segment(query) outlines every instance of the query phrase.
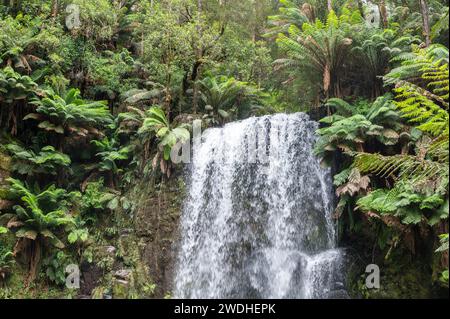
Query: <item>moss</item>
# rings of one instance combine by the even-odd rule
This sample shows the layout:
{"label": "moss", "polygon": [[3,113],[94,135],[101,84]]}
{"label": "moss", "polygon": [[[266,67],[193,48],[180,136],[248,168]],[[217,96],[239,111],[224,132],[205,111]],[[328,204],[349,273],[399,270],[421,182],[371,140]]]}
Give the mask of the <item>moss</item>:
{"label": "moss", "polygon": [[11,158],[0,151],[0,199],[9,200],[11,200],[11,196],[9,191],[9,187],[7,185],[6,179],[10,176],[9,169],[10,171],[11,162]]}
{"label": "moss", "polygon": [[102,286],[97,286],[99,287],[94,288],[92,292],[91,298],[94,299],[104,299],[105,294],[107,293],[108,289]]}
{"label": "moss", "polygon": [[378,299],[425,299],[433,297],[433,291],[431,281],[431,272],[426,265],[426,263],[416,258],[414,258],[408,253],[400,249],[386,261],[380,259],[377,264],[380,266],[381,276],[380,281],[381,289],[367,289],[365,282],[368,275],[364,273],[365,267],[356,268],[351,271],[348,278],[349,284],[349,291],[353,298]]}
{"label": "moss", "polygon": [[46,281],[38,280],[28,286],[25,286],[25,279],[27,276],[27,270],[17,264],[13,268],[12,274],[4,286],[0,287],[0,299],[71,299],[75,297],[77,293],[76,291],[54,286],[49,286]]}
{"label": "moss", "polygon": [[11,163],[12,161],[11,157],[7,155],[0,151],[0,170],[6,171],[10,171],[11,167]]}
{"label": "moss", "polygon": [[130,286],[129,282],[122,280],[120,280],[116,279],[113,284],[113,288],[112,290],[114,299],[127,299],[129,296],[129,286]]}

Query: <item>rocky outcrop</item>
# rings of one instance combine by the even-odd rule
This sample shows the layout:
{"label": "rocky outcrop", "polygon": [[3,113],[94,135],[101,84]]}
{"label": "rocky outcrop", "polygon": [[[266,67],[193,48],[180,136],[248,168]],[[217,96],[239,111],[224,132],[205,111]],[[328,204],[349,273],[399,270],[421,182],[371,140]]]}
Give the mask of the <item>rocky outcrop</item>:
{"label": "rocky outcrop", "polygon": [[136,204],[133,222],[134,230],[134,240],[131,245],[139,245],[139,256],[134,256],[148,267],[150,277],[155,286],[154,293],[154,297],[159,298],[166,297],[171,294],[173,281],[176,252],[176,246],[179,236],[178,232],[179,222],[184,194],[184,182],[182,177],[173,176],[170,180],[163,183],[156,189],[153,189],[144,182],[136,187],[133,196]]}
{"label": "rocky outcrop", "polygon": [[[183,177],[173,175],[169,180],[156,184],[150,179],[144,177],[137,180],[133,187],[123,197],[132,204],[129,210],[118,209],[115,213],[115,217],[104,225],[108,228],[112,225],[118,230],[116,236],[108,241],[108,246],[91,245],[85,252],[86,258],[91,260],[85,264],[82,271],[83,275],[82,282],[83,289],[80,293],[79,298],[89,297],[97,299],[166,298],[171,296],[172,291],[177,242],[179,237],[178,230],[184,191]],[[103,273],[99,276],[99,264]]]}

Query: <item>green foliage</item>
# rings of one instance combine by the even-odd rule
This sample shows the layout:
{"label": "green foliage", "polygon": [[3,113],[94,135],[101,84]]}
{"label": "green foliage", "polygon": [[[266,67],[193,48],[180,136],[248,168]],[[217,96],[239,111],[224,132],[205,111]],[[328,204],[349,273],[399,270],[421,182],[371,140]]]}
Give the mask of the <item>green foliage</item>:
{"label": "green foliage", "polygon": [[424,185],[428,188],[433,190],[441,194],[445,194],[448,187],[449,170],[448,165],[448,161],[438,161],[431,159],[423,159],[410,155],[404,155],[384,156],[377,154],[360,153],[356,156],[354,164],[362,173],[372,173],[386,178],[394,175],[407,180],[417,185]]}
{"label": "green foliage", "polygon": [[[436,253],[440,253],[444,254],[449,252],[449,233],[440,235],[440,246],[436,251]],[[442,272],[441,275],[440,280],[442,284],[448,288],[449,282],[449,273],[448,266],[447,264],[447,269]]]}
{"label": "green foliage", "polygon": [[108,189],[104,186],[104,182],[101,178],[98,182],[91,182],[87,183],[84,191],[81,195],[80,202],[81,200],[81,211],[86,220],[89,220],[89,216],[94,215],[107,209],[113,210],[117,208],[119,204],[120,198],[116,192],[110,189]]}
{"label": "green foliage", "polygon": [[372,192],[358,200],[357,207],[366,212],[378,212],[384,215],[391,215],[398,218],[406,225],[421,223],[425,217],[429,225],[433,226],[438,223],[441,219],[448,219],[448,203],[438,194],[422,194],[415,191],[411,184],[407,182],[398,182],[392,190],[379,189]]}
{"label": "green foliage", "polygon": [[71,244],[80,243],[86,243],[89,237],[89,232],[87,228],[83,228],[81,229],[75,229],[69,233],[68,238],[67,238],[69,243]]}
{"label": "green foliage", "polygon": [[39,128],[59,134],[69,134],[71,133],[83,136],[90,134],[99,134],[96,128],[100,128],[112,123],[110,112],[104,102],[88,102],[82,99],[80,95],[80,91],[76,89],[72,89],[67,92],[64,98],[54,93],[48,92],[48,96],[34,101],[34,103],[37,107],[36,112],[26,116],[23,120],[32,119],[39,121]]}
{"label": "green foliage", "polygon": [[205,109],[205,113],[210,113],[210,120],[211,124],[216,124],[225,122],[231,119],[232,114],[235,114],[235,117],[239,119],[248,116],[253,111],[259,107],[258,100],[260,93],[259,91],[247,83],[239,81],[233,78],[229,78],[225,76],[216,77],[212,76],[207,76],[200,81],[199,81],[202,99]]}
{"label": "green foliage", "polygon": [[26,110],[26,101],[37,94],[37,84],[28,76],[23,76],[15,71],[10,67],[8,66],[1,70],[0,71],[0,125],[6,129],[10,129],[11,135],[16,135],[18,132],[18,125],[20,118],[19,118]]}
{"label": "green foliage", "polygon": [[445,252],[449,250],[449,234],[444,234],[440,236],[440,242],[441,246],[435,251],[437,252]]}
{"label": "green foliage", "polygon": [[[398,100],[396,104],[402,115],[412,123],[416,124],[418,129],[431,136],[432,140],[425,140],[419,147],[415,156],[405,154],[387,157],[376,154],[360,154],[356,157],[355,166],[363,171],[377,174],[384,177],[395,175],[411,180],[416,185],[421,184],[435,190],[439,193],[444,194],[448,192],[448,183],[449,171],[448,167],[449,133],[448,98],[448,50],[439,46],[414,51],[410,58],[402,61],[402,66],[394,70],[385,77],[398,84],[396,90]],[[419,71],[419,78],[425,81],[424,89],[409,81],[414,80]],[[426,89],[431,87],[433,94]]]}
{"label": "green foliage", "polygon": [[22,146],[17,144],[7,144],[6,148],[12,156],[13,162],[11,169],[19,174],[32,176],[42,174],[57,175],[59,167],[68,167],[71,163],[69,156],[57,151],[51,146],[45,146],[37,153],[30,149],[26,149]]}
{"label": "green foliage", "polygon": [[[423,78],[431,89],[443,99],[448,98],[448,80],[445,76],[448,72],[448,49],[444,46],[436,44],[424,49],[414,46],[412,52],[404,52],[393,59],[393,61],[401,64],[389,72],[384,78],[386,84],[405,84],[399,81],[405,81],[409,83],[413,83],[419,78]],[[427,95],[429,97],[438,98],[438,96],[433,96],[430,91]]]}
{"label": "green foliage", "polygon": [[[417,123],[419,129],[439,139],[439,144],[443,138],[447,140],[446,147],[448,151],[449,118],[448,111],[449,87],[448,54],[448,49],[442,46],[433,46],[426,49],[416,49],[409,58],[402,61],[402,66],[393,71],[385,77],[397,84],[396,92],[398,101],[397,106],[401,111],[404,117],[413,123]],[[421,78],[425,84],[419,85],[412,82],[417,77]]]}
{"label": "green foliage", "polygon": [[13,266],[15,262],[14,263],[13,253],[6,247],[0,246],[0,283],[3,282],[10,273]]}
{"label": "green foliage", "polygon": [[110,139],[106,137],[102,141],[95,140],[90,142],[96,146],[98,153],[95,155],[101,159],[98,165],[100,171],[111,171],[114,173],[118,173],[121,171],[118,166],[118,162],[127,160],[131,151],[131,147],[129,146],[121,147],[119,143],[115,138]]}
{"label": "green foliage", "polygon": [[32,20],[30,16],[19,15],[15,18],[8,16],[0,21],[0,63],[6,62],[10,65],[14,65],[14,67],[31,70],[28,62],[30,57],[27,57],[28,49],[34,38],[37,32],[33,27],[37,24],[39,19]]}
{"label": "green foliage", "polygon": [[68,265],[72,263],[70,256],[66,255],[63,251],[57,251],[56,253],[48,257],[43,260],[43,264],[45,276],[49,281],[57,285],[63,286],[66,282],[66,274],[65,270]]}
{"label": "green foliage", "polygon": [[386,145],[392,145],[397,143],[399,138],[399,131],[402,127],[400,120],[399,114],[395,111],[395,107],[390,95],[386,95],[379,98],[371,104],[365,101],[353,106],[342,100],[335,98],[328,100],[327,104],[331,109],[335,110],[335,114],[321,119],[322,123],[330,125],[317,131],[320,137],[315,148],[315,153],[323,158],[328,154],[337,150],[341,150],[345,152],[362,151],[365,143],[368,143],[374,139]]}
{"label": "green foliage", "polygon": [[153,162],[157,162],[160,157],[162,161],[170,161],[172,148],[179,142],[184,143],[190,139],[190,133],[185,127],[181,126],[172,129],[162,109],[158,107],[152,107],[147,113],[142,125],[138,132],[142,136],[154,135],[158,140],[158,153]]}
{"label": "green foliage", "polygon": [[69,3],[72,4],[77,5],[80,11],[80,19],[82,22],[82,27],[76,30],[76,31],[93,40],[100,41],[110,40],[113,36],[119,27],[119,20],[127,9],[122,3],[114,4],[107,0],[100,0],[95,2],[91,2],[82,0],[74,0]]}
{"label": "green foliage", "polygon": [[280,2],[282,6],[279,8],[279,12],[275,15],[268,17],[268,21],[270,28],[268,33],[266,33],[266,36],[276,36],[281,33],[287,34],[289,32],[289,28],[293,25],[300,29],[302,28],[303,23],[308,22],[309,19],[314,20],[314,12],[312,12],[313,8],[309,5],[303,9],[297,5],[297,4],[287,0],[281,0]]}
{"label": "green foliage", "polygon": [[116,94],[120,94],[134,87],[136,81],[132,78],[128,78],[133,74],[135,61],[128,50],[124,49],[122,51],[117,53],[110,51],[104,51],[103,55],[99,56],[97,52],[87,51],[89,52],[86,57],[89,78],[95,85],[89,88],[92,95],[96,96],[100,93],[112,100],[116,99]]}
{"label": "green foliage", "polygon": [[313,23],[304,23],[300,29],[294,25],[289,26],[289,35],[279,34],[277,39],[277,43],[282,50],[286,53],[287,57],[280,59],[274,62],[281,68],[287,68],[302,72],[311,75],[311,81],[319,81],[313,85],[324,91],[327,97],[331,96],[340,97],[340,80],[345,60],[349,53],[353,42],[351,38],[351,27],[362,21],[357,11],[353,12],[344,9],[344,13],[338,17],[334,11],[330,12],[325,23],[318,19]]}
{"label": "green foliage", "polygon": [[365,35],[352,49],[352,53],[355,58],[355,62],[359,65],[364,66],[364,72],[359,75],[363,81],[362,85],[367,85],[368,90],[372,85],[371,96],[375,97],[381,94],[383,82],[381,78],[389,67],[390,60],[408,50],[412,43],[420,43],[419,37],[404,36],[392,29],[385,29],[381,30],[376,28],[370,28],[366,30]]}
{"label": "green foliage", "polygon": [[444,286],[448,286],[449,280],[449,270],[444,270],[446,271],[443,271],[441,275],[441,279],[440,279]]}
{"label": "green foliage", "polygon": [[[339,200],[335,215],[345,221],[339,227],[348,227],[353,235],[362,236],[376,228],[374,238],[381,250],[392,250],[400,242],[412,248],[411,238],[419,239],[423,230],[434,233],[448,220],[448,2],[428,0],[432,45],[426,48],[424,43],[423,16],[417,1],[295,0],[245,0],[97,1],[71,0],[80,10],[81,28],[70,29],[65,26],[67,1],[22,0],[0,3],[0,128],[6,135],[0,147],[12,156],[12,165],[3,174],[15,176],[6,192],[11,192],[14,208],[5,200],[0,202],[5,227],[0,227],[0,234],[11,230],[17,237],[17,259],[29,263],[30,273],[37,270],[41,247],[45,247],[44,275],[50,284],[63,285],[63,265],[93,242],[117,236],[119,227],[112,211],[126,211],[132,206],[122,193],[133,180],[152,170],[151,180],[157,190],[164,179],[156,168],[169,177],[174,166],[170,159],[174,146],[189,139],[188,125],[173,124],[202,118],[204,127],[215,126],[256,115],[309,110],[312,118],[322,120],[315,152],[326,161],[333,159],[338,169],[334,182]],[[388,10],[387,24],[370,21],[369,8],[381,12],[384,4]],[[2,253],[12,260],[9,249],[0,248],[0,279],[2,275]],[[153,284],[142,288],[147,296],[158,292]],[[59,252],[48,245],[63,247],[64,241],[72,244]],[[358,206],[367,216],[359,216],[354,208]],[[449,281],[447,269],[442,279]],[[94,237],[89,234],[99,228]]]}
{"label": "green foliage", "polygon": [[13,230],[15,235],[18,239],[25,238],[33,241],[43,239],[48,239],[50,243],[59,248],[63,248],[64,244],[55,233],[73,224],[73,218],[68,214],[70,206],[71,194],[68,194],[65,190],[57,188],[53,185],[43,191],[37,190],[33,191],[26,187],[21,181],[10,178],[11,190],[18,200],[18,204],[14,206],[14,213],[10,214],[5,214],[1,217],[8,219],[7,227]]}
{"label": "green foliage", "polygon": [[[395,85],[396,100],[392,101],[390,96],[379,97],[373,105],[362,103],[351,105],[340,99],[328,99],[327,106],[333,114],[320,121],[329,126],[318,130],[320,137],[315,150],[322,158],[337,150],[345,152],[351,159],[346,161],[342,171],[335,176],[336,193],[341,198],[336,211],[337,216],[342,216],[345,208],[352,205],[352,197],[356,200],[356,208],[371,217],[382,221],[392,233],[391,245],[387,254],[386,260],[401,240],[406,247],[415,252],[415,238],[411,235],[417,225],[431,227],[447,221],[449,216],[448,193],[448,181],[449,177],[448,156],[448,49],[439,45],[434,45],[427,48],[414,47],[411,53],[400,50],[389,51],[389,55],[395,54],[392,63],[401,63],[384,77],[385,85]],[[409,127],[401,123],[403,119],[414,127]],[[381,145],[396,146],[396,148],[382,147]],[[376,45],[365,49],[376,50]],[[381,41],[382,47],[389,47]],[[364,132],[357,131],[364,126]],[[382,144],[374,144],[375,140]]]}
{"label": "green foliage", "polygon": [[449,7],[447,7],[443,14],[433,26],[431,31],[431,35],[433,39],[434,40],[443,34],[447,33],[447,37],[448,37],[449,27],[449,22],[448,24],[449,16]]}
{"label": "green foliage", "polygon": [[8,66],[1,70],[0,71],[0,87],[1,97],[0,102],[7,104],[11,104],[17,101],[24,100],[33,96],[36,92],[38,85],[28,76],[24,76],[14,71],[14,69]]}
{"label": "green foliage", "polygon": [[133,89],[123,93],[122,95],[125,104],[134,105],[139,105],[142,103],[147,103],[156,104],[153,102],[162,102],[162,99],[167,90],[161,85],[154,83],[150,84],[154,87],[150,90],[144,89]]}

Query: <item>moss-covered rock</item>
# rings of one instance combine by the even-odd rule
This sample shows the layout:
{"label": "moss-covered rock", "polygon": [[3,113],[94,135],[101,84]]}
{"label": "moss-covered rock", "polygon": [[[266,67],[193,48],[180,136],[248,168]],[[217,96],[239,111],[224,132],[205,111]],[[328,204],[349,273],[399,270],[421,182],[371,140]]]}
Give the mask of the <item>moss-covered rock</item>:
{"label": "moss-covered rock", "polygon": [[[384,260],[381,253],[374,262],[368,261],[364,263],[362,259],[358,261],[359,265],[355,265],[349,270],[348,281],[348,290],[353,298],[376,299],[424,299],[436,297],[431,278],[431,270],[426,262],[404,250],[399,249],[392,254],[388,260]],[[368,275],[365,272],[366,266],[373,263],[379,266],[380,270],[380,289],[369,289],[366,285],[366,279]]]}
{"label": "moss-covered rock", "polygon": [[3,171],[9,171],[11,167],[11,163],[12,161],[11,157],[6,154],[0,150],[0,172]]}
{"label": "moss-covered rock", "polygon": [[115,279],[114,281],[112,290],[114,299],[128,299],[130,294],[130,283],[127,281],[119,279]]}
{"label": "moss-covered rock", "polygon": [[147,297],[162,298],[172,290],[176,251],[176,244],[178,236],[179,221],[185,190],[184,178],[172,176],[170,180],[156,186],[151,181],[144,179],[139,182],[127,195],[130,202],[134,203],[134,208],[131,213],[133,217],[131,225],[133,232],[120,236],[118,247],[120,253],[126,266],[133,265],[133,282],[131,290],[137,291]]}
{"label": "moss-covered rock", "polygon": [[11,206],[11,204],[9,200],[11,199],[9,193],[9,187],[7,182],[6,179],[10,177],[11,159],[11,158],[0,150],[0,210],[5,209]]}

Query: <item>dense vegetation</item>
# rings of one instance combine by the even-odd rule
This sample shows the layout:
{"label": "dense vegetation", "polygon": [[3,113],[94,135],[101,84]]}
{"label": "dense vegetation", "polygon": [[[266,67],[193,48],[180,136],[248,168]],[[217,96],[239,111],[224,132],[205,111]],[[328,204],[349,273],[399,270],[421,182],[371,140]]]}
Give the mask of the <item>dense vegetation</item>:
{"label": "dense vegetation", "polygon": [[[275,0],[101,0],[93,1],[71,0],[7,0],[0,5],[0,298],[76,294],[64,290],[66,264],[88,261],[107,267],[104,260],[92,260],[92,250],[118,235],[117,212],[133,217],[135,205],[126,192],[142,178],[150,177],[157,187],[169,182],[179,167],[171,161],[171,148],[179,142],[187,140],[193,119],[201,119],[204,127],[218,126],[247,117],[282,112],[307,112],[322,123],[315,152],[335,171],[334,180],[338,202],[336,211],[342,244],[358,248],[363,259],[394,268],[405,264],[420,264],[420,271],[430,274],[426,281],[438,295],[440,287],[448,287],[448,200],[449,156],[448,1],[438,0],[332,0],[327,1]],[[150,280],[133,297],[152,297],[156,288]],[[381,297],[366,290],[357,277],[354,286],[356,296]],[[402,271],[391,270],[394,277]]]}

